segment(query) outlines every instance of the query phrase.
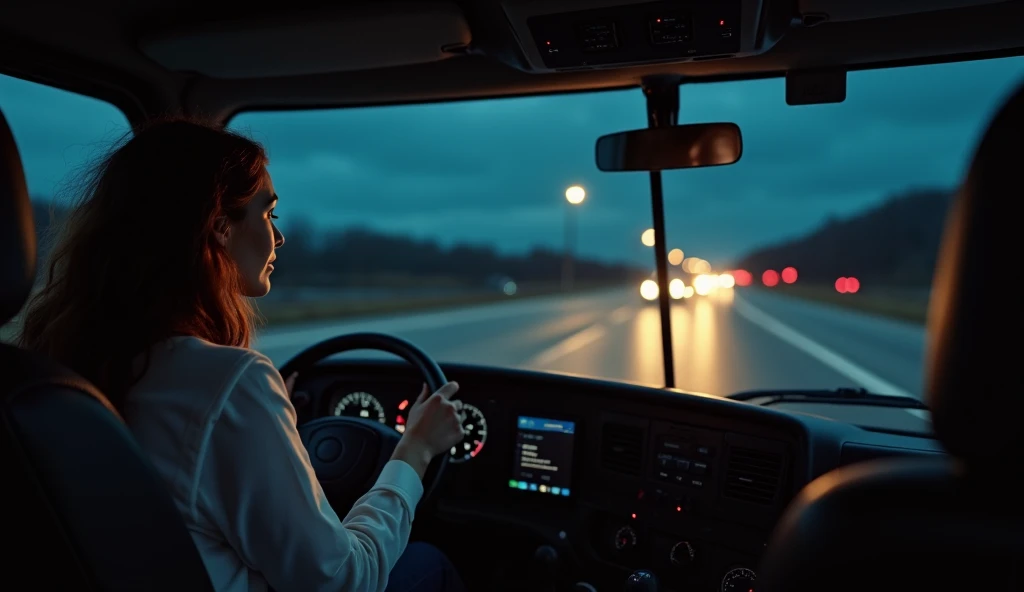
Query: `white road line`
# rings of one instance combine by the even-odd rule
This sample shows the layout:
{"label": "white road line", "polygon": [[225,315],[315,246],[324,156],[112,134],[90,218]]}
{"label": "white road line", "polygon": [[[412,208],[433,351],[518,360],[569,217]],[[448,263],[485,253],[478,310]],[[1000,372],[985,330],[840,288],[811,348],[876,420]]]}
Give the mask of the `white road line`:
{"label": "white road line", "polygon": [[[607,335],[607,326],[603,323],[595,323],[573,334],[552,346],[542,351],[527,361],[523,366],[537,368],[543,368],[563,357],[577,351]],[[627,321],[635,316],[635,310],[630,306],[624,306],[617,309],[610,314],[609,319],[612,325],[617,325]]]}
{"label": "white road line", "polygon": [[616,325],[626,321],[633,317],[635,314],[635,309],[630,306],[622,306],[611,313],[610,318],[611,322]]}
{"label": "white road line", "polygon": [[[733,305],[739,315],[787,343],[795,347],[871,392],[890,395],[917,398],[909,392],[887,381],[810,338],[800,333],[743,299],[740,295],[736,293]],[[916,417],[929,420],[929,414],[922,410],[905,410]]]}
{"label": "white road line", "polygon": [[563,357],[572,353],[599,339],[608,332],[603,324],[593,324],[557,343],[541,352],[529,360],[525,365],[529,367],[544,367]]}

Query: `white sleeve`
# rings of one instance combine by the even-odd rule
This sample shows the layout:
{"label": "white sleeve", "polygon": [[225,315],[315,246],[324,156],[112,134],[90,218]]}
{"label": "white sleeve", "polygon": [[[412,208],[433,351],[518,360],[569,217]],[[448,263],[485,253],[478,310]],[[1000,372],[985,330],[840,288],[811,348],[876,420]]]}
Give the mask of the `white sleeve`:
{"label": "white sleeve", "polygon": [[247,566],[259,572],[276,591],[384,591],[390,572],[407,545],[414,510],[424,491],[418,474],[405,461],[388,461],[375,485],[359,499],[342,522],[328,503],[297,431],[295,411],[289,399],[284,381],[268,359],[257,354],[240,376],[209,435],[197,477],[197,511],[206,512]]}

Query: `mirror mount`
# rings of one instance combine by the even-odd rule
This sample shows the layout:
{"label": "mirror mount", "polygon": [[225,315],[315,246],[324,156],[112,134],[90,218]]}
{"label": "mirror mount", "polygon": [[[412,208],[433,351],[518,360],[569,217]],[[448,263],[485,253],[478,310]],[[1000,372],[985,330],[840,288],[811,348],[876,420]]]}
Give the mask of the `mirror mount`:
{"label": "mirror mount", "polygon": [[[675,388],[675,374],[672,342],[671,311],[671,302],[668,287],[668,267],[662,177],[661,170],[649,171],[650,179],[652,215],[655,242],[654,249],[656,264],[657,281],[659,286],[659,303],[665,388]],[[648,127],[653,129],[673,126],[677,124],[680,104],[679,96],[680,76],[656,76],[645,78],[642,82],[642,87],[646,100]]]}
{"label": "mirror mount", "polygon": [[679,88],[683,79],[678,75],[660,75],[647,77],[642,79],[641,86],[646,99],[648,122],[648,128],[657,128],[673,126],[677,124],[680,105],[679,96]]}

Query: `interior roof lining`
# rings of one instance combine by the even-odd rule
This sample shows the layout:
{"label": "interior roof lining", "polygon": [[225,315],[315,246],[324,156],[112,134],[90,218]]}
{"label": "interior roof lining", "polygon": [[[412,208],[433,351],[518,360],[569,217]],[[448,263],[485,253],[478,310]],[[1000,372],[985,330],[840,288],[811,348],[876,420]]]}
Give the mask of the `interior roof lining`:
{"label": "interior roof lining", "polygon": [[[499,0],[459,0],[483,52],[420,67],[378,70],[347,75],[225,81],[168,71],[141,57],[131,41],[147,27],[154,30],[182,19],[167,14],[167,4],[99,0],[99,6],[55,13],[47,0],[0,8],[0,70],[34,82],[40,82],[110,102],[122,110],[134,125],[144,117],[178,110],[204,114],[222,121],[239,112],[261,110],[347,108],[547,95],[608,90],[636,87],[645,74],[690,72],[690,83],[772,77],[794,68],[820,66],[829,63],[848,64],[851,70],[907,63],[943,62],[1024,52],[1024,3],[1013,1],[916,15],[794,29],[769,52],[743,59],[655,65],[583,73],[538,75],[517,70],[506,60],[519,47],[497,21]],[[83,33],[83,29],[111,33],[100,37]],[[183,8],[184,0],[168,0],[170,4]],[[950,27],[956,27],[958,35],[949,36]],[[872,44],[856,41],[874,37]]]}

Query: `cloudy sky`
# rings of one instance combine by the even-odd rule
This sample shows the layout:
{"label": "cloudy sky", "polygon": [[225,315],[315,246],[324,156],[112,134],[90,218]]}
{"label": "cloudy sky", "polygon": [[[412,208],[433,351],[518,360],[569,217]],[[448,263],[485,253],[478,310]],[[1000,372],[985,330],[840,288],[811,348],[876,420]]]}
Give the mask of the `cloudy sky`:
{"label": "cloudy sky", "polygon": [[[384,108],[276,113],[243,113],[230,123],[267,145],[272,159],[270,168],[281,200],[278,210],[286,234],[290,222],[304,219],[321,226],[362,225],[450,242],[490,243],[505,251],[523,251],[537,244],[561,249],[567,207],[563,195],[566,187],[577,183],[587,188],[587,200],[573,212],[579,226],[578,251],[589,256],[651,264],[651,252],[640,244],[640,235],[650,224],[649,187],[646,173],[599,173],[593,162],[593,143],[599,135],[646,125],[642,92],[635,90]],[[954,186],[963,174],[977,138],[1001,101],[1024,79],[1024,57],[849,74],[847,101],[838,105],[787,107],[782,79],[688,86],[681,89],[681,122],[732,121],[741,125],[744,143],[743,159],[734,166],[665,173],[668,244],[687,253],[723,263],[757,246],[809,232],[829,217],[853,214],[909,187]],[[58,196],[77,172],[127,129],[124,117],[112,107],[95,100],[0,76],[0,104],[20,145],[33,195]]]}

